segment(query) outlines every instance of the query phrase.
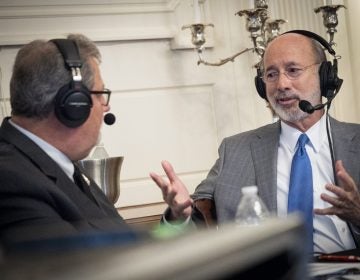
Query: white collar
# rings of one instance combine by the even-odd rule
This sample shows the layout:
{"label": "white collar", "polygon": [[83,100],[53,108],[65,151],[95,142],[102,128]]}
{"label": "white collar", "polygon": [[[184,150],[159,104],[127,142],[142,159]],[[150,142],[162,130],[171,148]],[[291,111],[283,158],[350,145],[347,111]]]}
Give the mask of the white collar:
{"label": "white collar", "polygon": [[[317,122],[305,132],[310,140],[309,144],[313,148],[316,153],[318,153],[322,144],[327,141],[326,124],[327,118],[325,113],[318,122]],[[285,122],[281,121],[281,129],[280,140],[290,151],[295,152],[297,143],[299,136],[303,133],[297,129],[288,125]]]}

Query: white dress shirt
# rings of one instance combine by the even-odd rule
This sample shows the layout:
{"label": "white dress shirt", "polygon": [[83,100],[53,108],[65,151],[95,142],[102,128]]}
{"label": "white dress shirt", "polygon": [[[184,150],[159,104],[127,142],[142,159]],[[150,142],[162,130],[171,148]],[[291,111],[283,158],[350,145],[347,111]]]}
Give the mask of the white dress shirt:
{"label": "white dress shirt", "polygon": [[[327,193],[333,197],[334,194],[325,190],[325,183],[334,183],[334,177],[330,152],[326,129],[326,115],[324,114],[320,121],[310,128],[306,133],[310,141],[306,146],[306,150],[311,161],[313,178],[313,198],[314,208],[326,208],[332,206],[328,203],[324,202],[320,197],[321,193]],[[329,253],[339,251],[356,248],[350,231],[346,222],[335,216],[314,215],[314,253],[319,252]],[[287,216],[287,211],[288,195],[290,174],[292,159],[297,147],[296,145],[299,137],[302,132],[282,122],[281,123],[281,130],[277,166],[277,200],[278,216]]]}
{"label": "white dress shirt", "polygon": [[73,180],[74,166],[70,159],[63,153],[59,150],[45,141],[29,131],[23,128],[11,121],[11,119],[10,118],[9,123],[32,140],[34,142],[57,163],[60,167],[73,182]]}

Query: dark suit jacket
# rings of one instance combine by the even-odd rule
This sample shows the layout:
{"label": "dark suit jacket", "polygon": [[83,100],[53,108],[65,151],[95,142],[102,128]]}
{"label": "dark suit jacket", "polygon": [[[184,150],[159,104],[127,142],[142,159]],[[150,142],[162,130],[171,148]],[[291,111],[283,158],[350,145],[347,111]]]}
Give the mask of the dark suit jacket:
{"label": "dark suit jacket", "polygon": [[[276,213],[277,209],[277,157],[280,134],[280,122],[268,125],[253,130],[238,134],[224,139],[219,149],[219,157],[215,164],[210,171],[207,177],[197,188],[193,196],[194,200],[209,199],[215,202],[217,218],[218,223],[223,223],[234,219],[237,207],[240,200],[241,193],[240,189],[244,186],[257,185],[259,189],[259,194],[269,209]],[[345,168],[359,186],[360,178],[360,125],[340,122],[330,117],[331,131],[335,156],[335,160],[342,160]],[[355,238],[359,243],[360,235],[356,235]],[[358,228],[356,232],[360,232]]]}
{"label": "dark suit jacket", "polygon": [[5,118],[0,129],[0,241],[56,237],[71,234],[100,231],[123,231],[129,229],[117,211],[93,180],[89,185],[96,202],[88,198],[80,189],[46,153],[37,145],[14,127]]}

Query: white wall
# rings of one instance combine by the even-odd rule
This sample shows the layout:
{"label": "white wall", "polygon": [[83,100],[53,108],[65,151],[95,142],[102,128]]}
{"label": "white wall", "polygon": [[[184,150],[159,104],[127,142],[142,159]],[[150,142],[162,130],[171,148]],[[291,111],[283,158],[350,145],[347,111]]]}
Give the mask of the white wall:
{"label": "white wall", "polygon": [[[149,171],[161,172],[160,163],[162,159],[170,160],[191,191],[205,176],[217,157],[217,147],[224,137],[271,122],[272,117],[264,101],[258,97],[253,83],[255,72],[252,66],[256,61],[256,56],[250,52],[242,55],[234,61],[220,67],[196,66],[197,56],[192,49],[189,30],[182,31],[180,27],[193,22],[192,0],[114,0],[108,1],[88,0],[67,1],[53,0],[0,0],[0,46],[1,92],[6,104],[9,94],[8,85],[14,56],[21,45],[37,38],[47,39],[61,37],[70,32],[81,32],[96,41],[103,55],[102,74],[107,87],[113,90],[111,103],[112,111],[117,117],[117,122],[112,127],[103,127],[102,134],[105,147],[111,156],[123,155],[125,159],[121,173],[121,195],[117,204],[125,217],[156,214],[161,212],[163,208],[161,193],[148,177]],[[209,61],[216,61],[251,46],[249,34],[245,29],[245,18],[234,15],[238,11],[249,7],[249,0],[206,0],[204,4],[205,21],[213,23],[216,27],[207,29],[208,46],[204,55]],[[340,26],[334,40],[339,43],[335,50],[343,57],[340,61],[340,76],[345,78],[344,86],[334,104],[333,113],[337,118],[355,122],[359,121],[357,94],[353,89],[358,87],[358,57],[356,53],[360,38],[355,31],[358,23],[356,17],[360,4],[355,0],[347,0],[348,9],[339,11]],[[320,15],[313,12],[314,8],[323,4],[322,0],[269,0],[270,17],[286,19],[290,22],[283,25],[283,31],[293,29],[308,29],[326,36]],[[9,108],[5,109],[3,101],[1,115],[9,114]]]}
{"label": "white wall", "polygon": [[[344,41],[347,41],[349,45],[348,52],[349,56],[351,59],[346,66],[348,76],[343,76],[347,78],[351,76],[353,83],[353,89],[352,93],[346,101],[348,107],[352,108],[353,106],[350,104],[359,104],[360,100],[359,96],[360,92],[360,81],[358,73],[360,73],[360,57],[359,53],[360,47],[360,35],[359,31],[360,21],[359,14],[360,16],[360,2],[356,0],[347,0],[343,2],[347,8],[345,16],[344,24],[346,24],[347,30],[347,36],[343,37]],[[356,106],[356,111],[353,112],[354,119],[356,122],[360,122],[360,117],[359,108],[360,107]]]}

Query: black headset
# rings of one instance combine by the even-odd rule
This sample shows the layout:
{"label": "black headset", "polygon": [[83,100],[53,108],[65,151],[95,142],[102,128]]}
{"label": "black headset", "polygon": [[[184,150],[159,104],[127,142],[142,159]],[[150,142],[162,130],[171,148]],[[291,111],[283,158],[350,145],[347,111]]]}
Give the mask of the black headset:
{"label": "black headset", "polygon": [[62,55],[64,60],[65,66],[71,73],[72,77],[72,81],[59,89],[55,97],[55,101],[54,106],[55,110],[55,114],[60,122],[64,124],[65,126],[73,128],[81,126],[88,118],[92,107],[92,99],[89,90],[82,84],[82,80],[80,70],[82,66],[82,62],[80,58],[79,51],[77,45],[73,40],[65,39],[52,39],[54,40],[49,40],[55,44]]}
{"label": "black headset", "polygon": [[[325,39],[315,33],[309,31],[303,30],[291,30],[282,34],[295,33],[300,34],[313,39],[320,43],[334,58],[333,63],[329,61],[325,61],[321,63],[319,70],[320,85],[321,95],[322,96],[328,99],[332,99],[334,96],[340,89],[343,80],[339,78],[337,74],[338,73],[337,60],[335,51]],[[267,100],[266,93],[266,88],[265,84],[262,79],[262,74],[260,69],[257,70],[257,75],[255,78],[255,83],[256,89],[261,98]]]}

